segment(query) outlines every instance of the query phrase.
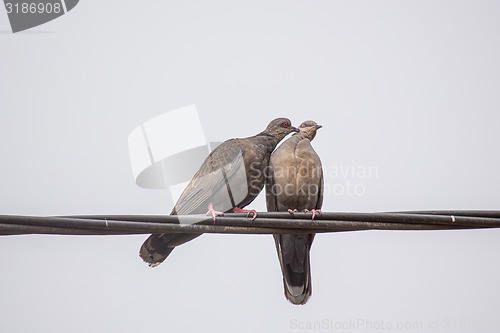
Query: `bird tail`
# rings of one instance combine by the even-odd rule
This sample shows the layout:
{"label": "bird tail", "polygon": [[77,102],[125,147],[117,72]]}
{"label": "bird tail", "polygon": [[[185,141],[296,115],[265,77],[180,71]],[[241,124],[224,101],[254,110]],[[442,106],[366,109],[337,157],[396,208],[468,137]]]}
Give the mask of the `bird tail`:
{"label": "bird tail", "polygon": [[274,235],[277,250],[281,268],[283,274],[284,292],[286,298],[292,303],[298,305],[306,304],[312,293],[310,261],[310,249],[314,235],[305,234],[299,235],[283,235]]}
{"label": "bird tail", "polygon": [[162,263],[166,259],[176,246],[180,245],[193,239],[199,236],[201,234],[152,234],[141,246],[139,254],[142,259],[151,267],[155,267]]}

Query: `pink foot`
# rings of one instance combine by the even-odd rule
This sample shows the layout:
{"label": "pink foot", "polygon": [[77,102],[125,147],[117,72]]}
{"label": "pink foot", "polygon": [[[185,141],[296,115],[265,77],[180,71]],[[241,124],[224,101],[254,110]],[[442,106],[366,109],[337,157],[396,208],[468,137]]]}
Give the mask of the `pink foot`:
{"label": "pink foot", "polygon": [[297,209],[293,209],[295,210],[288,209],[288,211],[291,215],[292,214],[299,211]]}
{"label": "pink foot", "polygon": [[247,213],[247,218],[251,212],[253,215],[252,220],[254,220],[257,216],[257,211],[255,210],[249,210],[241,209],[237,207],[236,207],[232,210],[236,213]]}
{"label": "pink foot", "polygon": [[208,208],[208,213],[207,211],[206,216],[212,215],[213,219],[214,223],[216,219],[216,216],[224,216],[224,213],[219,211],[215,211],[213,207],[213,205],[209,205]]}
{"label": "pink foot", "polygon": [[305,212],[312,212],[312,219],[314,220],[316,213],[319,214],[321,214],[321,210],[317,209],[319,210],[312,209],[314,210],[311,210],[305,209]]}

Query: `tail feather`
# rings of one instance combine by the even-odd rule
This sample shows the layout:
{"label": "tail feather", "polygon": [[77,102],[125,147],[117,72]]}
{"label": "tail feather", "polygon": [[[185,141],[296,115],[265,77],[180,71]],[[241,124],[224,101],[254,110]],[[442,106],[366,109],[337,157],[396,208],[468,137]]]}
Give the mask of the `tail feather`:
{"label": "tail feather", "polygon": [[176,246],[180,245],[193,239],[199,236],[201,234],[186,234],[180,233],[178,234],[152,234],[141,246],[139,254],[142,259],[151,267],[155,267],[162,263],[166,259]]}
{"label": "tail feather", "polygon": [[310,249],[314,235],[309,235],[274,235],[279,260],[283,275],[284,291],[285,297],[292,303],[298,305],[305,304],[308,300],[312,293],[310,259]]}
{"label": "tail feather", "polygon": [[164,261],[173,250],[176,247],[171,247],[165,240],[166,235],[162,234],[152,234],[141,246],[139,254],[142,259],[151,267],[155,267]]}

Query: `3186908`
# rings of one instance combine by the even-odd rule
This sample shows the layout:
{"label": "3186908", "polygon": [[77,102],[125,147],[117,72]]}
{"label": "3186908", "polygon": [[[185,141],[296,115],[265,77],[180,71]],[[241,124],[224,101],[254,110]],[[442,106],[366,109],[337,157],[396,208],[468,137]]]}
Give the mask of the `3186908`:
{"label": "3186908", "polygon": [[13,13],[18,14],[22,13],[23,14],[29,14],[27,13],[33,14],[40,13],[38,14],[47,13],[47,14],[54,13],[59,14],[62,10],[60,3],[39,3],[33,2],[29,3],[25,2],[23,3],[4,3],[8,14]]}

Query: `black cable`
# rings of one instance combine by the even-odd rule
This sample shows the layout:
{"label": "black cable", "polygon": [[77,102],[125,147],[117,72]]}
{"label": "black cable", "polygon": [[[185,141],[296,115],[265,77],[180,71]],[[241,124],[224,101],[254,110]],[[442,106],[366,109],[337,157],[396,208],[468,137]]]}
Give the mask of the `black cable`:
{"label": "black cable", "polygon": [[310,213],[264,212],[259,213],[256,219],[252,220],[242,213],[231,213],[217,218],[215,222],[211,218],[200,215],[181,216],[171,215],[100,215],[54,216],[45,217],[33,216],[0,215],[0,235],[35,234],[96,235],[142,234],[157,233],[219,233],[252,234],[301,233],[310,233],[369,230],[439,230],[485,228],[500,228],[500,211],[419,211],[417,212],[368,213],[334,212],[325,212],[317,214],[313,221]]}

